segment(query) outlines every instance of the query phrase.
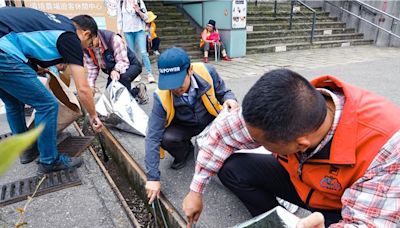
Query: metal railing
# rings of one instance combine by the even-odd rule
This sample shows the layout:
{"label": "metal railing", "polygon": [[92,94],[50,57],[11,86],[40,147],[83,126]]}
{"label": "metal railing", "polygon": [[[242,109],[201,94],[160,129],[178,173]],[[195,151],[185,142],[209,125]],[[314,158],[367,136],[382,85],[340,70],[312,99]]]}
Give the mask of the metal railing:
{"label": "metal railing", "polygon": [[[274,12],[273,16],[276,17],[277,11],[277,0],[274,0]],[[255,0],[254,4],[255,2],[255,6],[258,6],[258,0]]]}
{"label": "metal railing", "polygon": [[[307,9],[312,12],[312,26],[310,36],[310,42],[313,43],[315,29],[316,19],[316,11],[309,6],[303,2],[299,0],[292,0],[291,3],[290,15],[289,26],[289,30],[293,29],[292,28],[292,24],[294,12],[293,13],[295,4],[299,4],[303,6]],[[301,12],[301,11],[299,12],[305,16],[307,16]]]}
{"label": "metal railing", "polygon": [[[324,0],[324,7],[323,7],[325,10],[325,3],[327,3],[332,6],[348,14],[357,18],[362,21],[367,23],[377,28],[379,28],[378,29],[375,40],[376,43],[379,33],[381,30],[389,34],[389,47],[390,45],[392,36],[397,38],[400,39],[400,36],[396,34],[393,32],[393,28],[395,23],[395,21],[400,22],[400,18],[395,17],[385,12],[374,7],[359,0],[355,0],[347,1],[346,2],[356,3],[360,5],[359,11],[358,12],[360,15],[358,15],[346,9],[342,6],[338,6],[332,2],[327,0]],[[372,12],[375,16],[378,14],[384,15],[392,19],[390,30],[388,30],[366,19],[361,16],[363,10],[366,10],[371,13]]]}

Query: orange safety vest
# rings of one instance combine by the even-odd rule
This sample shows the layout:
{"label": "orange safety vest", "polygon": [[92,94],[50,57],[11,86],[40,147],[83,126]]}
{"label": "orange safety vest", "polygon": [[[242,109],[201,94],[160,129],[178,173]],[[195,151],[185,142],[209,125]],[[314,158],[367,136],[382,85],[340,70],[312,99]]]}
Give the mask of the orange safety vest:
{"label": "orange safety vest", "polygon": [[[224,108],[219,102],[216,97],[212,78],[206,67],[203,63],[192,63],[193,71],[202,78],[208,83],[210,84],[210,89],[206,93],[201,96],[202,101],[205,107],[210,114],[214,116],[217,116],[219,112]],[[175,113],[175,109],[173,103],[173,93],[169,90],[157,90],[156,93],[160,100],[164,110],[166,111],[166,118],[165,127],[167,128],[173,120]],[[160,147],[160,158],[163,159],[165,154],[164,155],[164,150]]]}
{"label": "orange safety vest", "polygon": [[156,25],[154,21],[150,23],[150,26],[148,26],[149,32],[151,36],[149,37],[148,38],[149,42],[150,42],[157,37],[156,30]]}
{"label": "orange safety vest", "polygon": [[301,177],[298,176],[297,170],[299,166],[299,161],[295,154],[285,156],[277,155],[280,162],[288,172],[297,192],[305,204],[313,208],[322,209],[342,209],[341,198],[345,190],[351,186],[357,180],[364,175],[368,167],[382,147],[400,128],[400,108],[384,98],[349,84],[342,82],[331,76],[327,75],[312,80],[311,83],[317,88],[326,88],[332,91],[342,90],[346,99],[339,122],[332,140],[329,159],[316,159],[311,158],[304,163]]}

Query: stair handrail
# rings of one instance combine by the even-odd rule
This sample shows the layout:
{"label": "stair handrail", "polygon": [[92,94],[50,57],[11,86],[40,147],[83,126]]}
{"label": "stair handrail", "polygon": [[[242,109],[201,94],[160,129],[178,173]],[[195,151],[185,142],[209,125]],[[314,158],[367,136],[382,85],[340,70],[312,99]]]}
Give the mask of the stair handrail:
{"label": "stair handrail", "polygon": [[[382,30],[383,31],[389,34],[389,46],[390,44],[392,35],[393,36],[399,39],[400,39],[400,36],[392,32],[394,23],[395,20],[400,21],[400,18],[395,17],[387,13],[376,8],[358,0],[354,0],[350,2],[355,2],[360,4],[361,5],[366,6],[371,9],[383,14],[393,19],[390,31],[380,26],[375,24],[376,23],[371,22],[360,16],[347,10],[340,6],[335,5],[333,2],[326,0],[324,0],[324,4],[327,3],[337,8],[342,11],[347,13],[371,25],[379,29],[378,31]],[[377,38],[376,36],[375,43],[376,43]]]}
{"label": "stair handrail", "polygon": [[[276,17],[277,13],[277,0],[274,0],[274,12],[273,16]],[[255,2],[255,6],[258,6],[258,0],[255,0],[254,4]]]}
{"label": "stair handrail", "polygon": [[[393,32],[393,28],[395,20],[400,22],[400,18],[398,18],[392,15],[388,14],[388,13],[370,5],[359,0],[358,0],[353,1],[357,3],[361,6],[365,6],[363,7],[370,8],[368,9],[379,13],[388,17],[392,19],[391,27],[390,28],[390,32]],[[391,42],[391,34],[389,34],[389,46]],[[376,37],[376,41],[379,34],[379,33],[377,33]]]}
{"label": "stair handrail", "polygon": [[295,3],[298,3],[302,5],[307,9],[312,12],[313,16],[312,21],[312,26],[310,36],[310,43],[312,44],[313,42],[315,29],[316,19],[316,11],[312,8],[303,2],[299,0],[291,0],[290,18],[289,23],[289,30],[293,29],[292,28],[293,12],[294,7]]}
{"label": "stair handrail", "polygon": [[399,21],[400,23],[400,18],[398,18],[392,15],[387,13],[388,12],[383,11],[372,6],[359,0],[353,0],[353,2],[355,2],[366,7],[378,12],[393,19],[394,20]]}

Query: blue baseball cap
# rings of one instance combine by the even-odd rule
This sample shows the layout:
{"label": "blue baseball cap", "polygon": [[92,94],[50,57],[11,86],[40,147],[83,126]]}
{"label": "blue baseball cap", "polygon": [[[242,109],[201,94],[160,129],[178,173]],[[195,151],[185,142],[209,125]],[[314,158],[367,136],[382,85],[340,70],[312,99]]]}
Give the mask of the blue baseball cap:
{"label": "blue baseball cap", "polygon": [[166,50],[160,55],[158,61],[159,79],[158,86],[160,90],[171,90],[176,89],[182,86],[185,78],[187,74],[187,70],[190,66],[190,59],[187,53],[181,48],[175,47]]}

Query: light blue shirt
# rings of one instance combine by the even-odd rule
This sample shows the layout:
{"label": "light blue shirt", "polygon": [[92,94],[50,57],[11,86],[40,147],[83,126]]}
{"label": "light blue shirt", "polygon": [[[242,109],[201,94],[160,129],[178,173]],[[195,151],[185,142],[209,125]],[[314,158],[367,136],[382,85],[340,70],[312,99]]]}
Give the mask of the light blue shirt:
{"label": "light blue shirt", "polygon": [[188,92],[184,93],[180,98],[186,103],[189,105],[193,105],[195,101],[197,93],[197,90],[199,87],[196,81],[192,75],[191,77],[191,83]]}

